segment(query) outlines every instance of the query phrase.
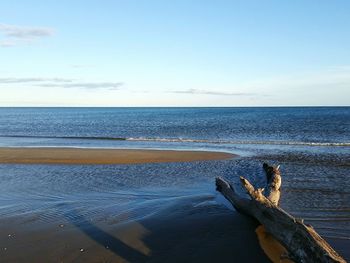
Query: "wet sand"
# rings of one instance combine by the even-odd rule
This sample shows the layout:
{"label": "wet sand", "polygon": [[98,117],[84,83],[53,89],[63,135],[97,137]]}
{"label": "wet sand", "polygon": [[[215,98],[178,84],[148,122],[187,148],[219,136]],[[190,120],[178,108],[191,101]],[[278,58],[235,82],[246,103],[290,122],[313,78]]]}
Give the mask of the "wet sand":
{"label": "wet sand", "polygon": [[208,160],[221,160],[234,158],[236,156],[230,153],[218,152],[192,151],[158,150],[108,149],[93,149],[71,148],[0,148],[0,163],[29,164],[125,164],[148,163],[175,162],[184,162]]}
{"label": "wet sand", "polygon": [[92,220],[81,215],[79,210],[72,209],[69,214],[53,223],[44,223],[40,216],[33,218],[18,217],[7,221],[0,219],[0,258],[5,262],[145,262],[259,262],[264,263],[270,262],[259,245],[254,230],[256,226],[255,222],[221,205],[216,204],[193,207],[193,202],[201,202],[195,198],[181,200],[165,209],[145,218],[133,219],[131,215],[125,214],[121,217],[116,216],[104,219]]}
{"label": "wet sand", "polygon": [[[234,211],[228,209],[220,204],[210,203],[200,206],[193,206],[193,203],[209,201],[213,199],[200,197],[181,200],[165,209],[143,218],[136,219],[130,214],[125,213],[118,216],[108,216],[102,219],[85,217],[79,210],[73,208],[66,214],[53,222],[45,222],[45,214],[27,215],[4,219],[0,219],[0,258],[2,262],[141,262],[257,262],[261,263],[276,262],[293,262],[285,259],[281,261],[279,257],[284,252],[284,248],[255,221]],[[341,246],[338,240],[326,239],[330,244],[337,247]],[[347,251],[346,246],[342,250]]]}

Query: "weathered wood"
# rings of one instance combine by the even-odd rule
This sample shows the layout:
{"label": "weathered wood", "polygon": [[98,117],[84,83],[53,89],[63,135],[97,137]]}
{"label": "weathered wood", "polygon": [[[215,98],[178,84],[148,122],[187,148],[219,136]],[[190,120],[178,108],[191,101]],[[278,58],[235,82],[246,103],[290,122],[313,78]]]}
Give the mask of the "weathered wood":
{"label": "weathered wood", "polygon": [[280,173],[279,166],[277,167],[270,166],[264,162],[263,167],[265,171],[267,179],[267,189],[266,196],[273,204],[278,205],[279,205],[280,194],[280,189],[282,181]]}
{"label": "weathered wood", "polygon": [[248,180],[242,177],[240,179],[243,186],[250,197],[250,199],[239,196],[230,184],[221,177],[216,178],[216,183],[217,189],[238,211],[253,217],[265,226],[266,231],[273,235],[289,252],[289,258],[296,262],[313,262],[317,263],[342,262],[346,262],[325,240],[320,237],[312,227],[304,224],[303,221],[295,218],[278,206],[280,197],[281,177],[279,167],[274,167],[264,164],[263,167],[266,173],[267,181],[267,192],[263,195],[264,189],[255,189]]}

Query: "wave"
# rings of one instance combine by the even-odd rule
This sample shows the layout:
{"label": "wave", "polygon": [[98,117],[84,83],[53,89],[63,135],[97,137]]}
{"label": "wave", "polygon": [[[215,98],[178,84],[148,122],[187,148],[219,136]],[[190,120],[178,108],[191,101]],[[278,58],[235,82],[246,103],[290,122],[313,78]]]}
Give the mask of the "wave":
{"label": "wave", "polygon": [[10,135],[0,135],[0,137],[5,138],[19,138],[58,139],[69,139],[92,140],[103,140],[120,141],[159,142],[182,143],[192,143],[215,144],[234,144],[269,145],[280,145],[303,146],[331,146],[348,147],[350,146],[350,142],[314,142],[292,141],[270,141],[238,140],[223,140],[201,139],[180,138],[176,138],[140,137],[110,137],[88,136],[32,136]]}
{"label": "wave", "polygon": [[199,143],[222,144],[252,144],[275,145],[290,145],[311,146],[350,146],[350,142],[311,142],[289,141],[252,141],[246,140],[248,141],[224,140],[217,140],[197,139],[193,139],[171,138],[146,138],[141,137],[137,138],[125,138],[125,140],[130,141],[143,141],[166,142],[180,142]]}
{"label": "wave", "polygon": [[74,139],[93,140],[117,140],[124,141],[128,139],[129,138],[117,137],[108,137],[90,136],[49,136],[31,135],[0,135],[0,138],[27,138],[50,139]]}

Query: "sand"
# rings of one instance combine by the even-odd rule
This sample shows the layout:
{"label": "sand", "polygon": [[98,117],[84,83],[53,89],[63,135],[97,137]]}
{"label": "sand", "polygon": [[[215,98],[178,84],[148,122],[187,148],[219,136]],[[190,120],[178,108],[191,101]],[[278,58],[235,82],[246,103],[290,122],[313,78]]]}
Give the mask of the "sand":
{"label": "sand", "polygon": [[210,160],[217,160],[230,159],[236,156],[230,153],[218,152],[194,151],[155,150],[127,149],[103,149],[69,148],[22,148],[0,148],[0,163],[31,164],[125,164],[148,163],[175,162],[184,162]]}
{"label": "sand", "polygon": [[[285,250],[260,225],[257,229],[257,223],[251,219],[227,208],[219,204],[210,204],[203,206],[193,206],[194,202],[209,201],[213,198],[198,197],[180,200],[166,209],[146,217],[136,219],[126,213],[121,217],[116,216],[99,218],[90,218],[83,215],[78,209],[73,209],[63,217],[59,217],[52,221],[43,220],[45,214],[24,215],[13,218],[0,218],[0,262],[141,262],[246,262],[257,262],[261,263],[278,262],[292,262],[288,260],[279,261],[279,255]],[[328,239],[331,245],[340,247],[339,240]],[[348,251],[344,242],[343,252]],[[345,252],[344,256],[349,258],[349,253]]]}
{"label": "sand", "polygon": [[251,220],[221,205],[209,205],[193,207],[193,203],[207,200],[207,198],[200,197],[196,198],[182,199],[165,209],[147,217],[134,219],[132,215],[124,214],[122,219],[116,216],[98,219],[83,216],[79,210],[72,209],[67,216],[58,219],[54,222],[47,222],[41,219],[44,215],[31,218],[24,216],[5,220],[0,218],[0,258],[5,262],[146,262],[255,262],[266,263],[270,262],[260,247],[254,231],[256,224]]}

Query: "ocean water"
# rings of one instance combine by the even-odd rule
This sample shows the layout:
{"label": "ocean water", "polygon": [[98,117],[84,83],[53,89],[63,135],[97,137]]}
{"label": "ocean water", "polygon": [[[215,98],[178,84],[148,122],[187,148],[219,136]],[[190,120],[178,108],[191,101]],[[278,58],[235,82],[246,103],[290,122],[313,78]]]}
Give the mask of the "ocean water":
{"label": "ocean water", "polygon": [[[258,186],[263,186],[265,182],[262,166],[263,161],[281,165],[282,179],[282,189],[281,206],[293,215],[305,219],[349,260],[350,236],[350,107],[306,107],[302,108],[0,108],[0,147],[65,147],[98,148],[144,148],[159,149],[212,150],[236,153],[240,156],[234,160],[128,165],[24,165],[0,164],[0,218],[22,217],[45,222],[54,222],[63,216],[78,221],[81,217],[93,219],[106,218],[112,222],[144,219],[176,205],[179,200],[189,200],[193,206],[228,206],[216,191],[214,181],[216,176],[222,176],[230,180],[236,189],[244,195],[239,183],[239,176],[245,176]],[[81,212],[79,216],[69,213],[73,207]]]}
{"label": "ocean water", "polygon": [[4,108],[0,109],[0,136],[60,138],[86,138],[145,141],[161,141],[178,142],[182,141],[212,143],[242,143],[308,145],[329,145],[350,146],[349,136],[350,128],[349,107],[330,108],[324,107],[322,108]]}

